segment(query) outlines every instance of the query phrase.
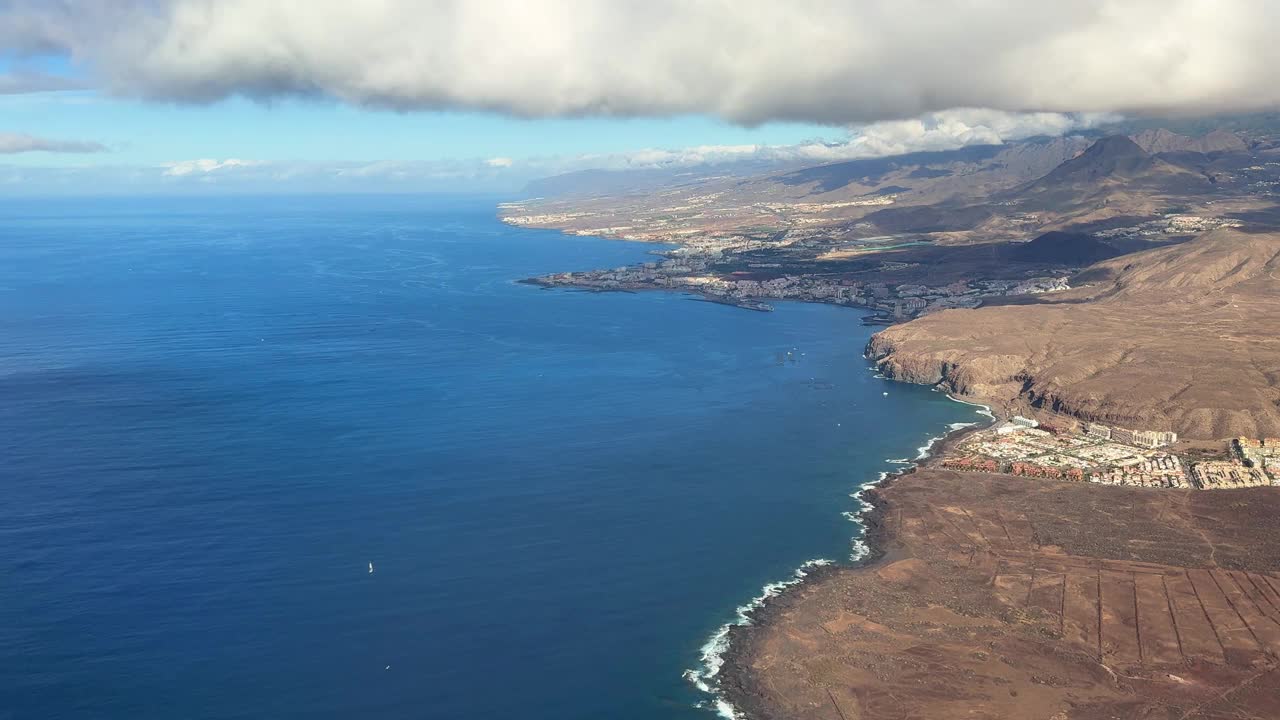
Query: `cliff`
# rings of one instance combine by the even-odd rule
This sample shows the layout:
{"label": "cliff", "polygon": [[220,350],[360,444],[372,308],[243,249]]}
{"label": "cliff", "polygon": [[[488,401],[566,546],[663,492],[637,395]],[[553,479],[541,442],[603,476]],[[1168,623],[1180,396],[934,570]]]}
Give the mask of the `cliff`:
{"label": "cliff", "polygon": [[1010,410],[1032,406],[1081,418],[1154,429],[1171,429],[1191,438],[1280,435],[1280,234],[1255,234],[1220,229],[1183,244],[1103,261],[1086,270],[1077,280],[1092,286],[1046,297],[1036,304],[995,306],[939,312],[883,331],[872,338],[867,351],[887,376],[909,382],[930,384]]}

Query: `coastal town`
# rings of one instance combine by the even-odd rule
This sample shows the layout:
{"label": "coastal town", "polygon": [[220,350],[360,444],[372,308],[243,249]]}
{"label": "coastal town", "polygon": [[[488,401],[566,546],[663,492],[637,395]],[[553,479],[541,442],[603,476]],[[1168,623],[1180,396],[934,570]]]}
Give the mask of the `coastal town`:
{"label": "coastal town", "polygon": [[[502,221],[519,227],[552,228],[571,235],[587,235],[666,245],[652,251],[653,261],[609,269],[554,273],[524,280],[529,284],[600,291],[664,290],[690,293],[714,302],[768,312],[774,299],[856,306],[874,311],[873,323],[899,322],[945,309],[979,307],[987,298],[1045,293],[1069,289],[1068,280],[1082,265],[1060,259],[1054,249],[1034,242],[1029,228],[1044,219],[1037,215],[1016,212],[1011,215],[1020,242],[996,251],[957,251],[948,237],[925,232],[884,230],[872,222],[844,215],[895,205],[896,195],[875,195],[842,202],[810,203],[757,202],[736,210],[747,213],[738,223],[726,222],[734,213],[707,205],[720,197],[717,193],[686,197],[678,206],[627,212],[539,208],[537,201],[503,204]],[[946,272],[939,272],[934,252],[947,255]],[[672,219],[691,209],[700,211],[683,223]]]}
{"label": "coastal town", "polygon": [[1209,490],[1269,486],[1280,486],[1280,438],[1251,439],[1242,437],[1231,440],[1229,447],[1216,454],[1197,453],[1194,459],[1182,456],[1171,448],[1179,441],[1176,432],[1133,429],[1089,423],[1076,431],[1043,424],[1017,415],[1010,420],[963,437],[941,458],[940,465],[949,470],[1010,474],[1032,478],[1135,487]]}
{"label": "coastal town", "polygon": [[[773,310],[766,300],[787,300],[828,303],[870,309],[882,320],[898,321],[945,309],[979,307],[985,298],[1046,293],[1070,289],[1066,274],[1030,277],[1020,280],[979,280],[959,281],[940,286],[909,283],[865,282],[837,274],[772,275],[762,263],[737,272],[724,274],[711,267],[719,258],[720,249],[702,255],[696,246],[686,246],[670,252],[663,260],[606,270],[558,273],[530,279],[525,282],[546,287],[568,287],[600,291],[675,290],[698,295],[708,300],[759,311]],[[886,262],[879,267],[885,273],[908,268],[906,264]]]}

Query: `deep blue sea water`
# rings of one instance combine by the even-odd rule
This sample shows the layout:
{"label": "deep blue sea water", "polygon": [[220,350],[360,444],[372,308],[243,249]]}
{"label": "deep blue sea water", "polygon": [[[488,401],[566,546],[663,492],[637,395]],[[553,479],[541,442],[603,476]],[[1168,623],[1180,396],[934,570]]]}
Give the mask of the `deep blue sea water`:
{"label": "deep blue sea water", "polygon": [[649,246],[504,227],[495,218],[494,199],[394,197],[6,201],[0,208],[0,719],[149,718],[632,719],[711,717],[681,672],[699,663],[699,648],[739,605],[811,557],[847,558],[857,528],[841,515],[857,506],[848,493],[952,423],[974,419],[973,410],[929,391],[876,379],[860,355],[869,333],[854,310],[786,303],[768,315],[663,294],[591,294],[516,285],[517,278],[553,271],[613,266],[644,260]]}

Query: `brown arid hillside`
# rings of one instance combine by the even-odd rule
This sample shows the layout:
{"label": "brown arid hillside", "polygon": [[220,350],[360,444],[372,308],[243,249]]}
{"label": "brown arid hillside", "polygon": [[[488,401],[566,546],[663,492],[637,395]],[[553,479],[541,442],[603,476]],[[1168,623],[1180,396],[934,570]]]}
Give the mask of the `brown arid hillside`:
{"label": "brown arid hillside", "polygon": [[868,351],[886,375],[911,382],[939,385],[958,394],[988,401],[1009,411],[1035,408],[1133,427],[1174,430],[1190,438],[1280,436],[1280,233],[1251,233],[1221,228],[1179,245],[1124,256],[1096,264],[1077,277],[1078,289],[1040,297],[1034,304],[989,306],[971,310],[947,310],[890,328],[873,337]]}
{"label": "brown arid hillside", "polygon": [[767,604],[750,626],[736,628],[719,685],[745,717],[761,720],[978,720],[1272,720],[1280,716],[1280,553],[1280,489],[1201,491],[1098,486],[926,468],[897,479],[871,496],[878,509],[868,521],[882,560],[866,567],[829,569]]}
{"label": "brown arid hillside", "polygon": [[1201,137],[1194,138],[1172,132],[1165,128],[1145,130],[1132,136],[1132,140],[1145,151],[1152,154],[1171,152],[1194,152],[1207,154],[1217,152],[1248,152],[1248,146],[1237,134],[1224,130],[1215,130]]}

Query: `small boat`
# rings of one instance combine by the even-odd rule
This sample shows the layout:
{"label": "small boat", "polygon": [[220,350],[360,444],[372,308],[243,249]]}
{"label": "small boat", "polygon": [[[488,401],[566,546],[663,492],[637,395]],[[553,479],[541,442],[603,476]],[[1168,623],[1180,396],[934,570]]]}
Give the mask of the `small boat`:
{"label": "small boat", "polygon": [[372,562],[371,561],[368,565],[368,573],[370,574],[374,573],[374,566]]}
{"label": "small boat", "polygon": [[887,392],[883,392],[882,395],[887,397],[889,393]]}

